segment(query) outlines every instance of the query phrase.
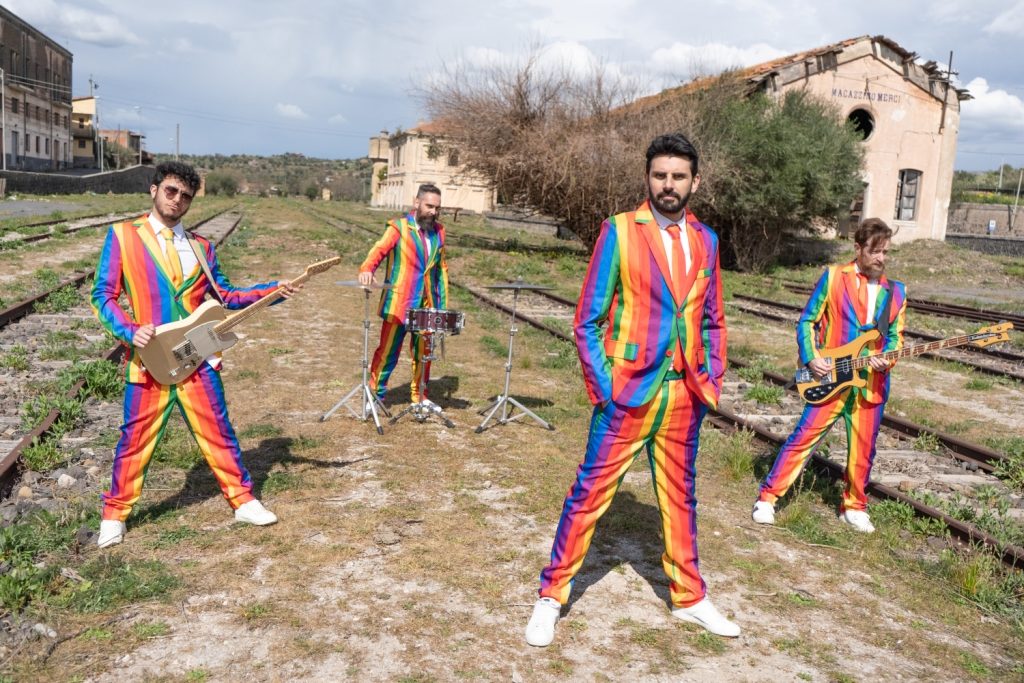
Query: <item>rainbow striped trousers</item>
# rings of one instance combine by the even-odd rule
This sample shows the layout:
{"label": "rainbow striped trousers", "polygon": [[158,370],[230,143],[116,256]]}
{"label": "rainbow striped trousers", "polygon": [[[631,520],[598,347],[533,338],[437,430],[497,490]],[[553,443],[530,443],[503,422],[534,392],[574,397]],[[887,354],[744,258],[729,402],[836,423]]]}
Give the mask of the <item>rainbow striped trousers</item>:
{"label": "rainbow striped trousers", "polygon": [[836,421],[842,416],[846,426],[848,446],[847,464],[844,479],[845,486],[840,510],[865,510],[867,506],[866,488],[876,452],[876,440],[884,410],[884,403],[866,403],[861,392],[852,390],[845,396],[821,405],[807,404],[796,427],[779,452],[772,468],[760,488],[759,500],[774,503],[786,493],[799,476],[817,445]]}
{"label": "rainbow striped trousers", "polygon": [[[407,325],[394,318],[385,318],[382,323],[380,341],[373,355],[369,370],[371,387],[378,397],[383,398],[387,388],[388,381],[398,361],[402,344],[407,332]],[[414,332],[410,338],[410,352],[412,359],[412,379],[410,387],[411,400],[414,404],[427,397],[427,387],[430,371],[430,361],[423,361],[422,357],[426,354],[426,341],[425,336]]]}
{"label": "rainbow striped trousers", "polygon": [[624,475],[641,449],[646,449],[651,470],[655,494],[659,508],[665,549],[662,558],[663,568],[670,581],[670,595],[673,606],[688,607],[703,599],[706,588],[698,568],[695,479],[700,426],[707,409],[681,380],[665,382],[655,399],[640,408],[623,408],[609,401],[604,407],[596,406],[593,413],[585,456],[565,500],[553,543],[550,563],[541,571],[539,595],[566,603],[576,574],[584,561],[597,522],[608,509]]}
{"label": "rainbow striped trousers", "polygon": [[125,521],[140,496],[149,463],[174,407],[178,407],[231,507],[236,508],[253,499],[251,478],[241,460],[241,449],[229,419],[219,372],[204,362],[190,377],[176,385],[162,385],[148,376],[144,383],[126,383],[124,402],[124,423],[121,428],[121,435],[115,450],[111,488],[102,495],[103,502],[102,519]]}

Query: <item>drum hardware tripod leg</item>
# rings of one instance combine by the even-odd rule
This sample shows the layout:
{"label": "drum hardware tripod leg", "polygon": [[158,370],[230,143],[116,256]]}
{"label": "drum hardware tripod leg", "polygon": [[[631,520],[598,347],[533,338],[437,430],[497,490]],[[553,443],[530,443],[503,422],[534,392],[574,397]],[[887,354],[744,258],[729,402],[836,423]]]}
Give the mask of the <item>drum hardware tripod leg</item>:
{"label": "drum hardware tripod leg", "polygon": [[[390,419],[389,424],[394,425],[405,415],[410,414],[419,422],[424,422],[431,417],[437,417],[447,428],[454,428],[455,424],[444,415],[441,408],[432,402],[428,403],[425,400],[417,403],[412,403]],[[427,353],[421,357],[421,362],[436,360],[434,349],[435,340],[434,335],[440,333],[429,333],[424,335],[427,339]],[[442,349],[444,335],[440,334]]]}
{"label": "drum hardware tripod leg", "polygon": [[[495,416],[499,408],[501,409],[501,416],[495,420],[499,424],[506,424],[527,415],[549,430],[554,430],[554,427],[509,395],[512,366],[514,338],[517,331],[516,324],[516,317],[517,303],[520,290],[516,289],[513,292],[513,301],[507,361],[505,365],[505,383],[503,393],[498,396],[493,404],[477,413],[486,416],[482,423],[475,429],[475,433],[480,433],[486,429],[489,421]],[[516,407],[522,412],[516,414],[512,414]]]}
{"label": "drum hardware tripod leg", "polygon": [[[327,412],[320,418],[321,422],[325,421],[344,405],[355,418],[365,421],[369,416],[373,418],[378,434],[383,435],[383,428],[378,412],[390,418],[390,413],[381,401],[371,389],[368,380],[368,351],[370,320],[369,305],[370,289],[364,289],[365,294],[364,309],[364,337],[362,363],[362,382],[347,393]],[[359,396],[361,412],[356,412],[349,404],[350,400],[358,394]]]}

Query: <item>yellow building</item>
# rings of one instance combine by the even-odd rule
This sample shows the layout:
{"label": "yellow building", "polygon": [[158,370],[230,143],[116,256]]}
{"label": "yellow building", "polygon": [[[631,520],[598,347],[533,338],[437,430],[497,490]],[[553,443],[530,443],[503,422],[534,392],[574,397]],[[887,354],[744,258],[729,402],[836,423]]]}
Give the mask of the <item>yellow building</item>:
{"label": "yellow building", "polygon": [[73,167],[78,168],[98,168],[98,154],[96,120],[96,100],[94,96],[73,98],[72,105],[73,109],[71,131],[73,142],[72,147]]}
{"label": "yellow building", "polygon": [[374,165],[371,186],[371,206],[402,209],[410,206],[419,186],[425,183],[432,183],[441,189],[443,206],[450,209],[466,210],[479,213],[494,210],[496,193],[485,179],[468,171],[459,162],[458,151],[447,146],[440,126],[435,123],[425,123],[406,131],[399,131],[390,135],[385,131],[371,139],[369,155]]}

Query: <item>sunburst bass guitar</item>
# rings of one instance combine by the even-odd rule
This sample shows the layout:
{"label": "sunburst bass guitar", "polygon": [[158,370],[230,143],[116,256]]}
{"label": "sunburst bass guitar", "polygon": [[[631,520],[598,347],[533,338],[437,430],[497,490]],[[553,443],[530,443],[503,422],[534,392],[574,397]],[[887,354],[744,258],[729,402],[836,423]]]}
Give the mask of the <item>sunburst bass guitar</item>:
{"label": "sunburst bass guitar", "polygon": [[880,336],[879,330],[871,330],[845,345],[831,349],[819,350],[820,357],[832,360],[830,371],[827,375],[819,379],[805,366],[796,371],[795,382],[798,393],[807,403],[816,404],[825,403],[849,387],[864,387],[868,381],[860,375],[859,369],[868,368],[869,358],[880,357],[888,361],[914,356],[927,352],[970,344],[977,347],[984,347],[992,344],[1009,341],[1008,331],[1012,329],[1014,324],[1007,322],[983,328],[974,333],[916,345],[893,351],[861,355],[864,348]]}
{"label": "sunburst bass guitar", "polygon": [[[143,365],[154,379],[164,385],[176,384],[189,377],[205,359],[234,345],[238,339],[231,329],[281,298],[285,288],[281,285],[243,309],[230,313],[218,301],[206,300],[189,316],[182,320],[157,326],[154,335],[145,347],[137,350]],[[323,272],[341,262],[341,257],[337,256],[306,267],[305,272],[290,282],[292,286],[305,282],[309,277]]]}

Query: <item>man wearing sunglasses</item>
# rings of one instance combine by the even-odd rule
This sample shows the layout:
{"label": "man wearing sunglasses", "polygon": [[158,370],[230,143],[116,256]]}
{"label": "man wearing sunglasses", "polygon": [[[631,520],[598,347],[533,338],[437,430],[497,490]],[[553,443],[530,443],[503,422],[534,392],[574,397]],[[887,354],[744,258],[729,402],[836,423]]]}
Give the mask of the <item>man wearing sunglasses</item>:
{"label": "man wearing sunglasses", "polygon": [[[107,233],[91,295],[91,305],[104,327],[129,348],[121,435],[115,450],[111,488],[103,494],[102,520],[97,541],[101,549],[121,542],[126,531],[125,521],[141,494],[147,466],[175,406],[185,419],[238,521],[256,525],[270,525],[278,518],[253,497],[251,477],[241,460],[241,449],[228,416],[221,379],[219,357],[210,357],[189,377],[173,385],[161,385],[147,373],[136,351],[151,342],[156,326],[184,319],[209,296],[216,296],[229,309],[241,309],[275,290],[277,281],[244,288],[233,287],[219,267],[213,245],[203,237],[185,231],[180,220],[188,211],[201,182],[193,167],[176,161],[158,165],[150,188],[152,211],[136,220],[112,225]],[[124,292],[131,314],[126,314],[117,301]],[[287,296],[297,289],[285,284]]]}

